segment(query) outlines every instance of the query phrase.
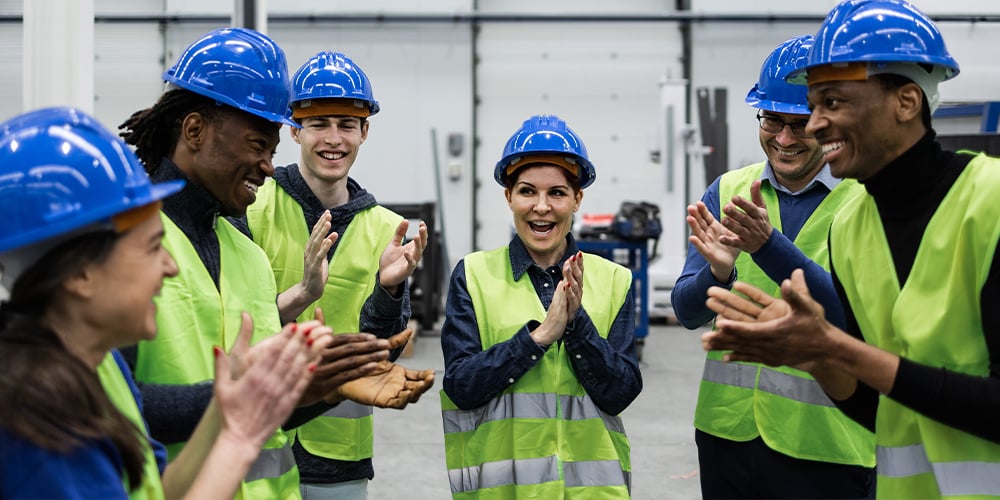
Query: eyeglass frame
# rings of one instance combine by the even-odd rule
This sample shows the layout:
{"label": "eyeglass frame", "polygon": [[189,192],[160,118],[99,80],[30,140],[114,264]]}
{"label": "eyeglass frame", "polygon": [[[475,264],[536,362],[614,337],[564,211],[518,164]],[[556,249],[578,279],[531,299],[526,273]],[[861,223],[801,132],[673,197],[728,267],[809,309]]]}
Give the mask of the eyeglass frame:
{"label": "eyeglass frame", "polygon": [[[805,131],[805,128],[808,123],[808,118],[804,120],[798,120],[791,122],[785,121],[774,115],[767,115],[759,112],[756,116],[760,128],[766,132],[774,134],[779,134],[784,130],[785,126],[788,126],[793,136],[799,138],[812,138],[813,136]],[[781,123],[781,126],[775,130],[771,130],[765,127],[765,122],[776,123]]]}

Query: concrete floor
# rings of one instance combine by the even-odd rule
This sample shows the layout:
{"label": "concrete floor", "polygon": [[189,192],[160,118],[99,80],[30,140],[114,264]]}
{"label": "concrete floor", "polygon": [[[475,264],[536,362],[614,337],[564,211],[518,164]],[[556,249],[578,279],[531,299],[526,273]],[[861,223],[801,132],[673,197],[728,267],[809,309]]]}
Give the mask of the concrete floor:
{"label": "concrete floor", "polygon": [[[693,412],[704,359],[699,333],[676,326],[653,325],[646,341],[641,364],[644,386],[642,393],[622,415],[631,444],[633,498],[637,500],[698,499],[700,495],[696,447],[694,443]],[[438,393],[444,366],[439,338],[431,334],[420,335],[415,343],[412,356],[399,359],[399,364],[416,369],[435,368],[439,382],[415,404],[401,411],[377,409],[375,416],[375,478],[369,486],[369,498],[376,500],[404,498],[415,500],[448,500],[450,496],[445,464],[442,425]]]}

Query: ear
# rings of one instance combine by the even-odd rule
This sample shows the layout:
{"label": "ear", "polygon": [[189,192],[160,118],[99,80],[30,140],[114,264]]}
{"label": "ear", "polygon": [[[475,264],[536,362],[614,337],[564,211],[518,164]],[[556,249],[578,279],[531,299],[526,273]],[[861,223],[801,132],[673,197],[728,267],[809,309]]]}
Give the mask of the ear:
{"label": "ear", "polygon": [[504,195],[506,200],[508,204],[508,206],[511,206],[512,201],[511,194],[511,190],[508,188],[504,188]]}
{"label": "ear", "polygon": [[301,141],[300,136],[301,129],[299,128],[294,127],[290,127],[290,134],[292,138],[296,143],[301,145]]}
{"label": "ear", "polygon": [[197,112],[193,112],[186,115],[182,121],[180,139],[189,149],[196,151],[200,149],[206,138],[208,124],[203,115]]}
{"label": "ear", "polygon": [[584,194],[582,189],[577,189],[575,192],[575,202],[573,210],[574,214],[575,213],[577,212],[581,204]]}
{"label": "ear", "polygon": [[367,138],[370,122],[366,119],[365,119],[362,124],[361,129],[361,142],[359,143],[363,144]]}
{"label": "ear", "polygon": [[89,265],[78,270],[64,280],[62,287],[68,294],[80,298],[89,299],[95,295],[96,291],[96,287],[93,274]]}
{"label": "ear", "polygon": [[913,120],[920,121],[923,101],[923,92],[917,84],[911,82],[903,85],[896,90],[896,118],[898,122],[903,123],[909,122]]}

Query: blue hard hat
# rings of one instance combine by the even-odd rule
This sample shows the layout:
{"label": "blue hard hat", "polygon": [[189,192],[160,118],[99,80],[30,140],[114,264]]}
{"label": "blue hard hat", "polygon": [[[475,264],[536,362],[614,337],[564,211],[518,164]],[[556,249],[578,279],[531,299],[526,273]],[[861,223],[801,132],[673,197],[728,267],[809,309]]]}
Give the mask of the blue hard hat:
{"label": "blue hard hat", "polygon": [[90,227],[111,227],[111,218],[123,212],[150,204],[180,190],[184,181],[176,181],[152,184],[139,160],[124,142],[84,112],[72,108],[59,107],[41,109],[20,115],[0,125],[0,215],[0,254],[31,245],[78,233]]}
{"label": "blue hard hat", "polygon": [[291,118],[290,104],[291,88],[285,54],[276,43],[265,35],[253,30],[241,28],[224,28],[211,31],[189,46],[174,65],[163,74],[163,79],[169,83],[273,122],[299,127]]}
{"label": "blue hard hat", "polygon": [[544,154],[561,156],[567,163],[578,167],[581,189],[590,186],[596,178],[596,173],[593,165],[590,161],[584,144],[577,134],[568,127],[565,121],[553,115],[536,115],[523,122],[522,126],[509,138],[504,148],[501,159],[497,162],[494,173],[494,178],[501,185],[506,187],[507,168],[518,163],[528,164],[531,156]]}
{"label": "blue hard hat", "polygon": [[926,72],[935,83],[952,78],[959,73],[959,65],[949,54],[940,31],[931,19],[909,2],[901,0],[847,0],[836,7],[829,13],[816,35],[814,44],[805,67],[789,75],[788,82],[805,84],[808,70],[817,66],[863,62],[875,64],[869,73],[897,73],[915,80],[923,79],[921,75],[913,76],[908,70],[878,69],[896,63],[905,63],[894,67],[908,67],[917,64],[924,65],[932,70]]}
{"label": "blue hard hat", "polygon": [[803,35],[784,41],[775,48],[762,64],[758,82],[749,91],[744,102],[755,108],[773,112],[805,115],[809,113],[806,87],[785,82],[787,75],[805,66],[813,40],[812,35]]}
{"label": "blue hard hat", "polygon": [[293,96],[290,103],[294,104],[314,99],[354,99],[362,102],[367,106],[370,116],[378,113],[380,109],[379,103],[374,98],[371,83],[366,74],[347,56],[338,52],[323,51],[314,56],[298,69],[292,79]]}

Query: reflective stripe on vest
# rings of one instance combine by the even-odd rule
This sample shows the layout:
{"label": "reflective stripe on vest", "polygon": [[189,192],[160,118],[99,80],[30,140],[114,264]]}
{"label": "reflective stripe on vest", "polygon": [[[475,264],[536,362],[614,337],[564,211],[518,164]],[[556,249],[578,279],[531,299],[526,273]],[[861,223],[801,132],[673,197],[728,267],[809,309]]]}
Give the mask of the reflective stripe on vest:
{"label": "reflective stripe on vest", "polygon": [[98,366],[96,371],[102,386],[109,399],[125,417],[129,419],[142,433],[141,442],[144,460],[143,467],[143,477],[140,484],[135,490],[129,491],[128,480],[123,470],[123,486],[132,500],[159,500],[164,498],[159,468],[148,437],[147,428],[138,408],[136,401],[123,372],[113,355],[109,352]]}
{"label": "reflective stripe on vest", "polygon": [[[275,300],[277,292],[267,259],[262,250],[223,218],[217,218],[215,231],[219,244],[220,275],[217,288],[191,243],[180,229],[165,215],[161,213],[165,231],[163,245],[177,263],[178,275],[164,281],[160,295],[156,298],[158,335],[154,340],[141,342],[137,347],[136,379],[143,382],[166,384],[189,385],[213,380],[215,368],[213,346],[220,345],[228,351],[236,341],[242,321],[242,311],[249,312],[253,320],[252,345],[280,331],[281,327]],[[254,465],[256,480],[243,482],[236,498],[300,498],[298,467],[274,467],[276,455],[291,454],[291,444],[280,428],[265,444],[259,459],[260,465]],[[172,458],[176,456],[184,443],[168,446]],[[259,269],[266,272],[247,272]]]}
{"label": "reflective stripe on vest", "polygon": [[[448,471],[452,493],[468,493],[483,489],[514,485],[530,485],[556,481],[560,479],[558,460],[553,456],[539,458],[501,461],[485,463],[478,466]],[[625,486],[630,483],[630,475],[622,473],[618,460],[602,461],[563,462],[563,479],[567,488],[580,487]]]}
{"label": "reflective stripe on vest", "polygon": [[[748,441],[759,436],[769,448],[786,455],[801,459],[860,466],[873,467],[875,463],[873,434],[838,410],[808,373],[789,367],[767,367],[761,364],[724,362],[722,351],[708,352],[695,413],[695,427],[707,433],[731,441]],[[827,248],[828,227],[839,207],[863,193],[863,188],[852,180],[844,180],[828,193],[806,220],[794,241],[796,248],[805,256],[824,268],[829,270],[829,254]],[[719,210],[736,195],[751,199],[750,187],[754,181],[760,179],[765,167],[763,162],[723,174],[719,181]],[[754,262],[750,254],[742,251],[736,259],[737,278],[776,296],[779,292],[778,285]],[[775,231],[782,231],[778,193],[769,182],[762,182],[761,195],[768,209],[769,220]],[[791,432],[787,430],[808,428],[810,432]]]}
{"label": "reflective stripe on vest", "polygon": [[[760,374],[756,386],[758,390],[807,404],[834,407],[834,404],[820,386],[814,379],[799,377],[765,367],[759,367]],[[739,363],[731,363],[707,359],[704,370],[704,379],[717,383],[745,388],[754,388],[758,367]]]}
{"label": "reflective stripe on vest", "polygon": [[[564,346],[559,342],[551,346],[537,364],[505,391],[481,407],[470,410],[459,410],[442,390],[441,396],[448,468],[453,495],[457,498],[507,498],[514,497],[555,498],[596,497],[619,498],[629,495],[629,446],[621,420],[600,410],[576,379]],[[480,331],[480,340],[484,350],[509,339],[528,319],[544,319],[545,311],[528,277],[514,282],[506,247],[489,252],[477,252],[466,257],[464,261],[469,292]],[[605,338],[632,285],[630,271],[598,256],[587,254],[585,258],[584,288],[607,292],[584,295],[582,306],[587,312],[600,335]],[[520,430],[512,434],[512,426]]]}
{"label": "reflective stripe on vest", "polygon": [[[1000,189],[1000,160],[980,154],[969,162],[949,190],[925,227],[909,275],[901,287],[876,203],[867,195],[844,207],[831,228],[830,241],[832,262],[865,341],[889,352],[921,364],[977,377],[989,377],[991,363],[982,325],[983,307],[996,307],[981,303],[980,291],[989,276],[1000,233],[1000,205],[995,201]],[[920,414],[885,395],[879,401],[876,419],[876,436],[879,449],[877,496],[899,498],[980,494],[1000,495],[1000,445]]]}
{"label": "reflective stripe on vest", "polygon": [[879,476],[901,478],[933,473],[937,481],[942,496],[975,495],[996,495],[1000,488],[1000,464],[996,463],[967,461],[961,462],[940,462],[933,464],[928,460],[925,447],[921,444],[899,447],[878,447],[877,452]]}
{"label": "reflective stripe on vest", "polygon": [[[382,251],[389,244],[402,217],[380,206],[373,206],[355,214],[340,238],[329,265],[329,276],[321,298],[309,306],[298,316],[297,321],[304,322],[315,318],[315,308],[320,307],[324,311],[327,324],[337,333],[358,332],[360,310],[373,289]],[[255,242],[267,253],[279,290],[284,290],[300,282],[304,271],[303,254],[312,229],[308,226],[301,206],[272,178],[258,189],[256,201],[247,210],[247,221]],[[315,456],[346,461],[359,461],[373,456],[373,411],[372,407],[346,401],[288,433],[291,439],[297,439],[304,449]]]}
{"label": "reflective stripe on vest", "polygon": [[[492,400],[480,408],[469,410],[452,409],[443,411],[444,433],[471,432],[484,423],[512,418],[531,419],[554,419],[559,418],[555,395],[539,393],[505,393]],[[559,397],[562,418],[566,420],[601,419],[609,431],[624,433],[624,426],[619,416],[609,415],[598,408],[588,396],[564,396]]]}
{"label": "reflective stripe on vest", "polygon": [[286,446],[282,448],[268,449],[263,449],[257,459],[252,465],[244,480],[249,482],[261,479],[274,478],[278,477],[290,471],[296,466],[294,455],[290,446]]}

